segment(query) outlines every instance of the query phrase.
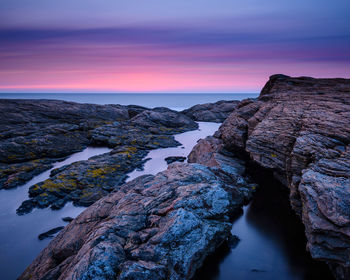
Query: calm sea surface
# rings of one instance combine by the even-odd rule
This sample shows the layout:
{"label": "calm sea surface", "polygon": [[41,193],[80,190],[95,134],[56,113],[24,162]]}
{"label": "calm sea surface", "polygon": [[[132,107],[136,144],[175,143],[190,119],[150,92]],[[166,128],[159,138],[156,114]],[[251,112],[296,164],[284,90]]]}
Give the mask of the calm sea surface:
{"label": "calm sea surface", "polygon": [[258,93],[243,93],[221,94],[170,94],[166,93],[162,94],[116,94],[90,93],[86,94],[82,93],[0,93],[0,98],[23,99],[54,99],[70,101],[81,103],[106,104],[113,104],[130,105],[130,104],[143,106],[151,108],[164,106],[176,110],[182,110],[197,104],[213,102],[221,100],[241,100],[247,98],[253,98],[258,97]]}

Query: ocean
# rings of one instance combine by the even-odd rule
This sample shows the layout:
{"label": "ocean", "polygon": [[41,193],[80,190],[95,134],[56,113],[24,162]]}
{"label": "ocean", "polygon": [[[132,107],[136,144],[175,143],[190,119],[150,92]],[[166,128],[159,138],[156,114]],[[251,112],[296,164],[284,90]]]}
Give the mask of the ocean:
{"label": "ocean", "polygon": [[221,100],[242,100],[246,98],[254,98],[258,97],[259,93],[230,93],[221,94],[217,93],[213,94],[203,93],[204,94],[197,93],[195,94],[191,93],[171,94],[169,93],[159,94],[121,93],[111,94],[113,93],[32,93],[0,93],[0,99],[52,99],[70,101],[81,103],[106,104],[138,105],[150,108],[159,107],[167,107],[179,111],[190,107],[197,104],[215,102]]}

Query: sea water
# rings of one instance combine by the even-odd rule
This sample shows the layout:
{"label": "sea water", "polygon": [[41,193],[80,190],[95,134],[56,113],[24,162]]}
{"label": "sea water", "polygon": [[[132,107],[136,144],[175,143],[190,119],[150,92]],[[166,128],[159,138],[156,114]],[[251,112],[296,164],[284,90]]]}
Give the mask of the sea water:
{"label": "sea water", "polygon": [[119,93],[111,94],[113,93],[100,93],[96,94],[88,93],[0,93],[0,98],[21,99],[53,99],[77,102],[80,103],[107,104],[113,104],[130,105],[130,104],[143,106],[148,108],[161,107],[167,107],[178,111],[183,110],[197,104],[207,103],[222,100],[241,100],[247,98],[254,98],[258,96],[258,93],[245,93],[217,94],[198,94],[189,93],[173,94],[169,93],[159,94]]}

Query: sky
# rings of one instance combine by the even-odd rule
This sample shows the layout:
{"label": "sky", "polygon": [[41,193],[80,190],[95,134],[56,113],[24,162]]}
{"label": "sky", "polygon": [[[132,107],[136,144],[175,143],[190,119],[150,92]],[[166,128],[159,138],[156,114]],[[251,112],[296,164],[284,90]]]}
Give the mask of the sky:
{"label": "sky", "polygon": [[294,76],[335,77],[350,78],[350,0],[263,0],[68,0],[53,1],[45,0],[0,0],[0,92],[155,92],[166,93],[177,92],[230,93],[259,92],[271,74],[281,73]]}

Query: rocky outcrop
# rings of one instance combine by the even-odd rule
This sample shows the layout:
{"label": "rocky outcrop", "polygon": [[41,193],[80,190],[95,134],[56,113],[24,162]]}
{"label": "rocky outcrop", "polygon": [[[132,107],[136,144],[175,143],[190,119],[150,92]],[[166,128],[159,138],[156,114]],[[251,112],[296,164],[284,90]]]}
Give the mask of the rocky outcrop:
{"label": "rocky outcrop", "polygon": [[212,122],[222,123],[234,110],[239,102],[235,100],[227,101],[222,100],[214,103],[210,103],[200,104],[193,106],[187,109],[180,112],[197,121]]}
{"label": "rocky outcrop", "polygon": [[[217,161],[209,166],[196,163],[176,163],[169,165],[168,169],[155,175],[143,175],[121,186],[114,192],[96,202],[70,223],[51,242],[18,279],[186,279],[190,279],[201,265],[206,256],[212,253],[230,235],[232,215],[240,211],[242,205],[255,189],[255,185],[249,183],[243,175],[244,167],[241,162],[219,153],[223,150],[222,146],[212,144],[212,155]],[[202,159],[194,154],[190,157],[193,162]]]}
{"label": "rocky outcrop", "polygon": [[236,109],[223,124],[215,136],[223,141],[225,147],[230,150],[245,152],[249,154],[251,158],[261,166],[272,170],[274,174],[290,191],[290,201],[293,208],[301,217],[304,224],[308,242],[307,247],[313,258],[327,262],[340,280],[350,278],[350,138],[350,80],[342,79],[315,79],[306,77],[294,78],[282,75],[273,75],[263,89],[257,100],[245,100],[238,104]]}
{"label": "rocky outcrop", "polygon": [[50,100],[0,100],[1,117],[0,128],[0,188],[9,188],[17,186],[29,180],[35,175],[52,167],[52,163],[59,160],[72,153],[84,149],[87,145],[111,147],[114,151],[96,157],[54,170],[51,174],[50,179],[32,186],[29,191],[30,199],[24,202],[17,211],[20,215],[28,212],[35,207],[46,207],[50,206],[54,209],[58,209],[64,206],[67,201],[73,201],[75,205],[81,205],[88,206],[125,182],[126,174],[143,165],[145,156],[148,150],[157,148],[172,147],[180,145],[174,138],[174,134],[198,128],[198,124],[188,117],[175,111],[165,108],[155,108],[151,110],[140,106],[100,105],[87,104]]}

